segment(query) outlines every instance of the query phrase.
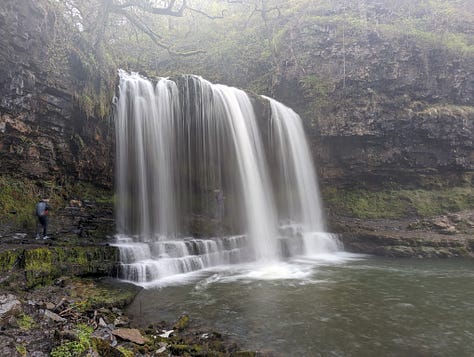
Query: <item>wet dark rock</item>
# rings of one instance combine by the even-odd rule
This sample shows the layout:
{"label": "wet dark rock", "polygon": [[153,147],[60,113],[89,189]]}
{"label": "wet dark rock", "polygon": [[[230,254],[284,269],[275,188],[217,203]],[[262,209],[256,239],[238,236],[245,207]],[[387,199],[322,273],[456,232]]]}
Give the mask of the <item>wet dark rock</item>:
{"label": "wet dark rock", "polygon": [[53,58],[50,52],[51,46],[55,46],[55,51],[65,51],[61,48],[62,42],[54,40],[54,21],[50,21],[53,11],[46,1],[24,2],[12,0],[4,0],[0,12],[0,17],[4,23],[0,28],[0,46],[2,53],[0,60],[0,130],[2,136],[0,140],[0,157],[1,163],[0,174],[10,173],[47,180],[58,180],[62,177],[72,177],[96,182],[110,187],[113,168],[111,164],[112,151],[110,147],[112,140],[109,121],[91,117],[87,119],[74,101],[74,94],[80,92],[75,75],[77,68],[67,62]]}
{"label": "wet dark rock", "polygon": [[0,333],[0,355],[3,356],[15,356],[16,354],[15,346],[15,342],[14,338],[7,336],[4,335]]}
{"label": "wet dark rock", "polygon": [[[64,339],[72,341],[79,341],[79,338],[77,332],[72,330],[63,330],[61,331],[56,331],[58,340],[59,339]],[[61,320],[60,322],[62,322]]]}
{"label": "wet dark rock", "polygon": [[408,235],[398,238],[398,241],[394,241],[393,237],[382,233],[370,235],[360,233],[352,235],[342,234],[341,238],[347,250],[354,252],[370,254],[389,257],[398,257],[439,258],[470,257],[474,256],[470,241],[465,239],[451,242],[447,241],[437,241],[437,243],[431,242],[429,238],[422,241]]}

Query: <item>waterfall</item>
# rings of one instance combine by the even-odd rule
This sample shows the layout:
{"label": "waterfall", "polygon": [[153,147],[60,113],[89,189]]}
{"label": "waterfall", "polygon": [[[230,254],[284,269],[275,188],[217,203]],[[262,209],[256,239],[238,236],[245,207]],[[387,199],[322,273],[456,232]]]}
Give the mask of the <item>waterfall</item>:
{"label": "waterfall", "polygon": [[331,234],[327,233],[321,205],[321,201],[315,169],[300,117],[291,109],[271,98],[263,97],[270,101],[271,111],[271,135],[270,139],[276,153],[278,174],[282,188],[284,200],[281,209],[285,214],[287,219],[300,225],[301,233],[303,235],[304,253],[308,255],[336,251],[342,248],[338,240]]}
{"label": "waterfall", "polygon": [[172,235],[176,233],[175,187],[172,183],[175,158],[173,148],[175,144],[173,140],[175,129],[175,116],[178,104],[176,92],[177,88],[175,83],[164,79],[160,80],[154,88],[151,82],[143,79],[137,75],[128,76],[125,72],[120,72],[119,100],[117,104],[116,127],[117,168],[117,190],[119,201],[117,208],[117,223],[120,234],[137,234],[142,239],[147,239],[156,234],[166,236]]}
{"label": "waterfall", "polygon": [[[117,244],[120,248],[122,265],[120,274],[122,278],[142,283],[218,265],[255,261],[269,264],[292,256],[337,250],[337,239],[326,233],[314,167],[299,116],[281,103],[266,97],[251,97],[241,90],[223,85],[215,85],[197,76],[181,76],[172,80],[161,78],[155,84],[137,74],[119,71],[120,80],[116,104],[117,202]],[[271,116],[255,115],[255,103],[271,108]]]}

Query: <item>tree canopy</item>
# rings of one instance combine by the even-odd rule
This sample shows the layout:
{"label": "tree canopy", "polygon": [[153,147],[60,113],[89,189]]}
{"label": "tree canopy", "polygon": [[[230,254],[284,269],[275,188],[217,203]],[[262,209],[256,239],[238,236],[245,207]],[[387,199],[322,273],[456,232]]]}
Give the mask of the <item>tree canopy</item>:
{"label": "tree canopy", "polygon": [[[474,19],[473,3],[468,0],[441,1],[405,0],[355,0],[168,0],[48,0],[55,10],[56,24],[61,24],[64,40],[58,36],[58,42],[69,43],[70,51],[78,56],[86,72],[101,71],[105,62],[111,68],[121,67],[129,70],[145,72],[149,75],[167,76],[177,73],[195,73],[214,81],[221,81],[272,95],[273,84],[279,81],[282,73],[290,67],[301,80],[304,87],[319,92],[324,91],[331,86],[319,78],[315,88],[314,73],[306,66],[312,55],[305,49],[304,38],[318,31],[329,32],[342,48],[350,46],[363,38],[378,37],[412,40],[430,46],[468,53],[474,53],[473,27]],[[346,65],[344,56],[341,66],[340,76],[345,79]]]}

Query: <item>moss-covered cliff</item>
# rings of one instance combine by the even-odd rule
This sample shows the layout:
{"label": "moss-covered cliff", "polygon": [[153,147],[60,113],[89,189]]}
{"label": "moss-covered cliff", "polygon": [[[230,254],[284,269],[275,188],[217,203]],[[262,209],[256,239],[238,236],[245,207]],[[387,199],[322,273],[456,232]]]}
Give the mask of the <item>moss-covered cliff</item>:
{"label": "moss-covered cliff", "polygon": [[112,100],[115,75],[112,70],[112,82],[107,77],[108,69],[93,71],[98,64],[94,57],[87,57],[87,51],[82,49],[80,39],[73,38],[69,30],[62,25],[61,14],[57,13],[53,4],[46,1],[7,1],[0,6],[0,46],[2,53],[0,64],[0,174],[15,175],[34,179],[51,180],[60,183],[80,179],[94,182],[102,186],[112,186],[112,143],[113,131],[107,118],[107,110]]}
{"label": "moss-covered cliff", "polygon": [[437,3],[424,7],[418,2],[413,3],[411,17],[409,4],[401,4],[398,10],[395,5],[361,1],[347,8],[316,11],[286,25],[281,34],[279,58],[281,58],[280,76],[274,87],[275,94],[300,112],[306,121],[323,185],[326,201],[333,214],[367,218],[422,217],[456,211],[473,207],[474,129],[474,52],[470,38],[473,20],[470,16],[458,21],[453,20],[452,28],[437,28],[428,22],[442,21],[446,10]]}
{"label": "moss-covered cliff", "polygon": [[471,69],[474,65],[474,52],[450,48],[442,42],[428,42],[407,33],[392,33],[375,26],[363,27],[342,18],[339,23],[330,21],[335,15],[329,14],[320,18],[309,18],[296,24],[284,35],[295,37],[294,41],[286,40],[282,53],[300,53],[298,61],[290,56],[281,55],[286,65],[275,88],[276,95],[300,110],[309,125],[315,154],[324,180],[330,182],[339,181],[343,184],[375,184],[379,186],[395,183],[423,186],[429,176],[441,176],[447,180],[462,180],[464,173],[473,171],[474,96],[473,98],[474,80]]}
{"label": "moss-covered cliff", "polygon": [[22,288],[30,288],[40,285],[48,285],[61,276],[111,276],[117,268],[119,260],[119,255],[118,248],[109,246],[76,246],[74,247],[38,245],[35,246],[27,246],[26,248],[21,246],[11,246],[7,249],[0,252],[0,279],[3,285],[13,289]]}
{"label": "moss-covered cliff", "polygon": [[215,42],[209,46],[209,53],[191,61],[187,59],[163,60],[161,70],[165,73],[182,68],[224,82],[271,95],[295,109],[304,119],[321,179],[326,204],[334,214],[366,218],[427,216],[473,207],[474,127],[474,56],[472,3],[465,1],[449,2],[437,1],[374,1],[370,0],[313,2],[309,1],[287,2],[274,0],[257,5],[251,15],[240,21],[234,17],[230,19],[236,27],[227,31],[224,40],[219,34],[205,33]]}
{"label": "moss-covered cliff", "polygon": [[[113,146],[114,130],[109,116],[114,88],[115,72],[108,62],[104,61],[73,32],[65,24],[54,3],[47,1],[7,1],[1,3],[0,12],[0,125],[0,236],[16,230],[34,232],[34,205],[39,197],[50,197],[53,208],[51,232],[64,234],[64,230],[79,232],[84,224],[78,221],[94,220],[94,217],[85,218],[83,214],[73,217],[69,208],[71,200],[86,200],[90,202],[108,202],[108,206],[98,215],[112,217],[112,200]],[[66,228],[60,226],[69,224],[72,218],[75,224]]]}
{"label": "moss-covered cliff", "polygon": [[[71,199],[84,198],[70,192],[79,179],[110,188],[113,174],[113,124],[107,119],[114,90],[115,70],[110,57],[121,66],[157,75],[192,72],[213,80],[273,96],[295,109],[304,119],[321,179],[326,204],[332,214],[365,218],[394,218],[435,215],[472,207],[474,106],[474,65],[472,4],[468,1],[445,2],[439,1],[299,1],[266,0],[257,3],[249,1],[213,4],[201,9],[215,15],[225,5],[224,18],[172,18],[142,17],[148,29],[172,38],[177,47],[187,48],[196,47],[204,51],[195,56],[182,56],[156,47],[144,32],[130,36],[133,26],[117,16],[105,19],[102,41],[61,14],[61,2],[5,0],[0,8],[0,152],[3,195],[0,211],[4,221],[31,222],[29,202],[39,195],[52,196],[60,208],[69,207]],[[103,194],[99,192],[90,198],[100,201]],[[89,25],[101,17],[96,12]],[[93,5],[88,11],[98,11]]]}

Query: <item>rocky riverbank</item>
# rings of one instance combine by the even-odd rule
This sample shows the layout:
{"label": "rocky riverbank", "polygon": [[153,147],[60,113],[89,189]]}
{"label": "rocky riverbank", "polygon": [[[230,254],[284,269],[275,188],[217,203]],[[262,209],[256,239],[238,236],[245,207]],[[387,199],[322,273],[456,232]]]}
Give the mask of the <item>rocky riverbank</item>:
{"label": "rocky riverbank", "polygon": [[[196,323],[183,316],[179,321],[157,322],[145,327],[127,317],[124,308],[131,302],[138,291],[136,287],[117,283],[103,277],[114,276],[119,259],[118,250],[109,244],[114,227],[112,192],[81,184],[68,187],[54,187],[50,189],[54,209],[50,218],[51,240],[35,240],[33,208],[34,198],[32,194],[19,201],[20,190],[34,192],[35,183],[4,178],[4,196],[11,205],[5,206],[0,235],[0,356],[70,356],[79,355],[102,356],[175,356],[183,355],[208,356],[251,356],[272,354],[252,351],[244,351],[231,340],[218,332],[198,327]],[[424,218],[350,218],[330,213],[330,230],[339,234],[348,251],[392,257],[474,257],[474,210],[469,209],[455,213]],[[374,212],[365,210],[362,204],[351,196],[352,206],[344,206],[333,195],[326,199],[333,207],[332,212],[349,212],[375,216]],[[399,211],[420,211],[425,205],[414,202]]]}
{"label": "rocky riverbank", "polygon": [[466,210],[461,212],[424,219],[361,219],[337,217],[332,217],[332,227],[335,232],[339,233],[346,249],[353,252],[390,257],[442,258],[463,257],[474,257],[474,210]]}
{"label": "rocky riverbank", "polygon": [[110,244],[114,223],[110,202],[84,199],[67,201],[63,206],[58,206],[61,201],[59,197],[50,220],[50,239],[35,240],[33,216],[25,209],[26,225],[10,220],[0,228],[0,356],[125,356],[179,356],[183,355],[204,356],[263,356],[272,354],[243,350],[228,338],[215,331],[194,327],[194,323],[185,315],[177,321],[157,321],[151,325],[144,327],[127,317],[124,309],[134,298],[140,289],[133,285],[120,283],[110,278],[116,275],[119,258],[119,250]]}
{"label": "rocky riverbank", "polygon": [[[145,328],[127,316],[124,309],[133,299],[140,289],[132,285],[120,283],[107,277],[114,276],[119,259],[118,249],[106,243],[98,244],[85,237],[72,241],[62,240],[57,232],[52,240],[35,240],[31,233],[9,233],[3,235],[0,254],[0,355],[19,356],[73,356],[77,355],[100,356],[255,356],[272,355],[271,352],[244,351],[229,338],[211,330],[204,330],[186,316],[182,316],[178,321],[157,321]],[[338,233],[348,251],[391,257],[443,258],[454,257],[474,257],[474,210],[466,210],[458,213],[426,219],[361,219],[338,217],[331,217],[331,229]]]}
{"label": "rocky riverbank", "polygon": [[143,329],[135,328],[134,324],[124,313],[123,308],[132,301],[139,289],[135,286],[105,279],[96,280],[62,277],[55,280],[52,284],[30,290],[15,291],[2,289],[0,293],[0,355],[5,356],[121,356],[125,357],[138,356],[271,356],[253,351],[243,351],[233,342],[216,331],[203,331],[194,329],[189,317],[183,315],[178,321],[168,322],[158,321]]}

